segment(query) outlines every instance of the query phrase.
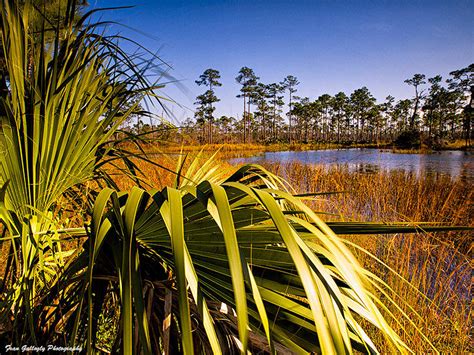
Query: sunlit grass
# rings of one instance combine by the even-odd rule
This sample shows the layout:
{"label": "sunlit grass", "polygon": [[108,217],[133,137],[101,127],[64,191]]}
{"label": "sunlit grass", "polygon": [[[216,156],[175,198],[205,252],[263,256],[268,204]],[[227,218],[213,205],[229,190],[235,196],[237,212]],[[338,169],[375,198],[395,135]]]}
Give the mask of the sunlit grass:
{"label": "sunlit grass", "polygon": [[[472,231],[461,232],[429,233],[365,236],[346,236],[347,240],[368,250],[409,281],[405,282],[362,252],[353,250],[363,265],[387,282],[396,294],[419,313],[424,321],[417,324],[440,351],[463,352],[472,350],[470,303],[472,289],[471,280],[472,261],[469,256],[472,250]],[[474,208],[472,204],[474,190],[472,182],[444,175],[420,176],[408,172],[398,171],[370,173],[354,173],[345,168],[306,165],[296,162],[286,164],[274,163],[264,164],[267,168],[285,177],[299,192],[346,191],[345,193],[329,195],[310,202],[311,207],[316,210],[333,213],[337,216],[325,216],[326,220],[344,219],[359,221],[437,221],[452,225],[473,225]],[[390,323],[416,353],[430,351],[419,336],[410,331],[410,325],[406,323],[398,324]],[[404,311],[413,314],[406,304]]]}
{"label": "sunlit grass", "polygon": [[[469,256],[472,246],[471,231],[453,232],[361,236],[355,235],[343,237],[348,242],[364,248],[386,263],[386,267],[356,248],[351,247],[363,265],[383,279],[392,289],[391,296],[399,295],[403,311],[414,317],[416,311],[421,317],[416,323],[439,350],[451,352],[471,351],[470,325],[471,263]],[[298,192],[313,192],[336,191],[345,193],[326,195],[307,201],[312,210],[329,213],[321,216],[326,220],[380,221],[384,222],[403,221],[436,221],[451,225],[473,225],[474,209],[472,203],[473,191],[471,182],[443,175],[418,175],[401,171],[366,173],[356,173],[342,167],[314,166],[297,163],[270,163],[263,164],[268,169],[286,178]],[[398,324],[394,320],[391,325],[416,353],[430,351],[429,347],[406,321]],[[164,172],[156,167],[137,161],[145,181],[156,187],[169,186],[173,180],[173,174]],[[117,177],[118,185],[125,190],[133,187],[133,181],[123,177]],[[172,168],[175,162],[168,157],[156,158],[162,164]],[[221,157],[234,157],[233,152],[222,151]],[[401,275],[408,283],[390,271],[389,267]],[[374,338],[382,344],[382,338]],[[231,166],[223,161],[222,166]]]}

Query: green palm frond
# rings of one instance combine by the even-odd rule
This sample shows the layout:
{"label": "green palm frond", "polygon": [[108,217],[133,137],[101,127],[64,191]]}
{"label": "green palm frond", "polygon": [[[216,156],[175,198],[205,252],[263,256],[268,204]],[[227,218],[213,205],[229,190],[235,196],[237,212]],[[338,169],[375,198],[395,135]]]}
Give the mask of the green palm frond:
{"label": "green palm frond", "polygon": [[[122,336],[124,351],[130,350],[134,341],[134,330],[125,325],[131,322],[131,313],[143,323],[135,324],[144,334],[140,338],[144,350],[155,344],[161,344],[160,333],[148,331],[162,327],[161,320],[153,320],[152,315],[160,310],[147,310],[140,304],[144,298],[143,293],[132,296],[134,286],[142,291],[147,283],[153,283],[171,274],[171,288],[177,296],[177,305],[173,318],[183,351],[207,351],[218,354],[223,346],[219,329],[219,317],[208,305],[222,303],[230,314],[235,313],[238,335],[234,331],[233,346],[251,350],[256,345],[251,340],[262,335],[271,349],[283,346],[295,352],[351,353],[353,348],[365,352],[378,352],[360,323],[359,316],[378,327],[395,349],[406,351],[406,346],[387,324],[377,306],[378,301],[371,287],[372,279],[328,226],[296,198],[285,192],[268,188],[256,188],[241,182],[238,173],[220,185],[205,181],[196,186],[187,185],[181,189],[167,188],[161,191],[149,192],[136,188],[121,197],[109,188],[101,192],[95,207],[90,241],[94,256],[89,271],[89,291],[97,268],[120,276],[120,295],[124,326]],[[281,199],[301,209],[305,218],[284,215],[279,204]],[[190,309],[197,309],[196,319],[189,319]],[[197,337],[195,331],[200,328],[206,337]],[[153,304],[164,306],[158,295]],[[142,281],[132,285],[130,275],[135,272],[133,279]],[[100,260],[114,260],[113,264],[103,264]],[[243,180],[250,181],[249,176],[242,176]],[[94,306],[90,299],[89,310]],[[261,170],[258,175],[268,175]]]}
{"label": "green palm frond", "polygon": [[9,7],[7,0],[4,5],[2,40],[7,71],[10,79],[10,97],[2,102],[6,111],[1,123],[0,146],[2,152],[0,160],[1,180],[11,181],[6,194],[7,207],[22,216],[32,214],[31,208],[48,212],[54,202],[68,189],[92,177],[97,158],[97,152],[133,110],[133,106],[123,113],[121,106],[138,86],[139,79],[130,78],[126,81],[116,73],[120,70],[116,65],[117,53],[113,53],[104,38],[91,33],[89,28],[82,30],[73,30],[61,39],[58,34],[54,43],[49,45],[43,40],[40,45],[36,44],[28,27],[28,12],[33,11],[29,6],[24,7],[22,16],[12,16],[11,12],[21,10]]}
{"label": "green palm frond", "polygon": [[[62,249],[62,240],[53,230],[64,228],[65,219],[57,219],[56,212],[62,209],[61,203],[69,204],[74,201],[66,199],[79,193],[78,186],[95,177],[101,156],[106,155],[109,149],[106,144],[122,123],[134,109],[136,105],[126,106],[128,99],[133,96],[136,103],[159,86],[153,85],[143,76],[143,72],[115,43],[114,39],[98,34],[95,24],[85,25],[86,16],[74,24],[75,1],[69,0],[66,5],[67,13],[60,27],[39,31],[32,29],[30,19],[38,16],[38,9],[27,0],[24,4],[1,0],[1,19],[2,77],[8,78],[7,95],[0,98],[0,187],[0,217],[9,231],[12,251],[9,255],[7,264],[12,266],[6,270],[5,279],[13,285],[13,291],[6,309],[16,309],[22,306],[31,307],[38,302],[36,290],[46,292],[59,272],[66,266]],[[29,317],[33,313],[26,309]]]}

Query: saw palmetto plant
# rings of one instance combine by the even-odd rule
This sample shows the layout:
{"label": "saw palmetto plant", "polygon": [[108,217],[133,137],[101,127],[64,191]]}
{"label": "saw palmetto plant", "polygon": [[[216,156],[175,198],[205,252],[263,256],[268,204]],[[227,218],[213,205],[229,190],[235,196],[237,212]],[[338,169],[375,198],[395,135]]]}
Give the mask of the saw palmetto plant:
{"label": "saw palmetto plant", "polygon": [[[2,69],[3,87],[0,145],[1,217],[5,225],[4,238],[11,241],[3,287],[12,286],[6,290],[6,299],[15,315],[14,324],[21,314],[30,318],[28,332],[34,335],[32,326],[33,308],[42,294],[57,277],[65,262],[64,257],[72,252],[62,252],[58,230],[64,223],[59,204],[66,195],[71,196],[71,189],[99,174],[97,167],[100,160],[111,152],[106,143],[135,107],[126,105],[128,98],[151,92],[153,85],[146,85],[139,66],[131,65],[130,58],[123,54],[115,44],[113,38],[101,36],[93,32],[94,25],[85,25],[85,18],[77,21],[75,3],[69,2],[63,23],[56,26],[45,19],[41,31],[31,30],[31,19],[41,15],[41,10],[28,2],[23,5],[2,0],[2,53],[4,65]],[[52,40],[46,40],[46,33],[50,38],[52,30],[55,34]],[[14,326],[20,334],[28,330]]]}
{"label": "saw palmetto plant", "polygon": [[[86,22],[89,14],[77,21],[74,2],[70,0],[61,27],[47,26],[54,35],[30,30],[29,18],[41,10],[27,2],[20,7],[6,0],[2,2],[2,43],[6,94],[2,98],[0,137],[0,217],[3,224],[1,242],[7,252],[0,288],[0,339],[11,344],[52,344],[83,347],[90,352],[103,349],[125,353],[204,353],[213,354],[251,351],[257,353],[350,353],[356,350],[373,354],[379,351],[365,329],[369,325],[377,329],[390,350],[405,352],[410,350],[385,320],[398,305],[388,296],[384,282],[363,268],[336,234],[412,231],[413,227],[400,225],[325,223],[303,201],[311,195],[294,195],[279,178],[259,166],[247,165],[226,176],[210,162],[200,166],[195,161],[185,172],[178,163],[175,184],[158,191],[137,186],[128,191],[117,191],[104,169],[104,162],[127,157],[114,151],[114,134],[137,106],[127,104],[132,100],[137,103],[146,96],[158,99],[155,90],[160,87],[146,79],[151,64],[126,55],[112,38],[99,33],[97,26]],[[82,217],[82,225],[71,226],[69,220],[74,214]],[[114,330],[103,337],[104,318]],[[128,160],[129,174],[133,176],[133,164]],[[72,240],[80,241],[72,247],[64,244]]]}

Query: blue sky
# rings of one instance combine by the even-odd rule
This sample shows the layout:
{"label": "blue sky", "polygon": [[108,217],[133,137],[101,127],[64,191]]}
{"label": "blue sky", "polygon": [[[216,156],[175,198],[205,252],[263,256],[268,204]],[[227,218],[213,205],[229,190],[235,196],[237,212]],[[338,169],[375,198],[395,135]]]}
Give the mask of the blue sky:
{"label": "blue sky", "polygon": [[339,0],[289,1],[239,0],[229,1],[89,0],[92,7],[136,5],[133,9],[106,12],[102,18],[116,21],[136,30],[114,25],[109,31],[117,31],[139,42],[152,51],[158,51],[161,58],[173,67],[170,74],[180,82],[179,87],[170,83],[165,92],[184,107],[169,105],[176,118],[180,120],[193,115],[195,97],[205,89],[193,83],[206,68],[220,70],[222,86],[215,91],[221,102],[217,103],[215,116],[226,115],[241,117],[242,101],[236,98],[240,86],[234,81],[241,66],[252,67],[263,83],[278,82],[291,73],[300,80],[297,95],[313,99],[324,93],[334,94],[341,91],[348,93],[365,85],[379,101],[391,94],[398,99],[412,97],[412,88],[402,82],[416,73],[423,73],[430,77],[440,73],[445,79],[450,71],[465,67],[474,61],[474,2],[470,0],[428,1],[345,1]]}

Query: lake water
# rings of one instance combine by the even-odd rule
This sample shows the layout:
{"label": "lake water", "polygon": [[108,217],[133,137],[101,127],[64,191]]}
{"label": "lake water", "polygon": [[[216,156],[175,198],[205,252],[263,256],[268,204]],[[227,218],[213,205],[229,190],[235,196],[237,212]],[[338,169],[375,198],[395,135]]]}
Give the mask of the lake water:
{"label": "lake water", "polygon": [[465,179],[470,179],[474,178],[474,155],[472,152],[454,151],[443,151],[427,154],[394,153],[389,151],[374,149],[337,149],[333,150],[295,151],[267,152],[256,157],[232,159],[232,162],[243,163],[260,163],[264,161],[283,162],[297,161],[308,164],[341,165],[346,165],[351,171],[374,172],[381,170],[403,170],[417,173],[440,174],[445,174],[453,176],[459,176]]}

